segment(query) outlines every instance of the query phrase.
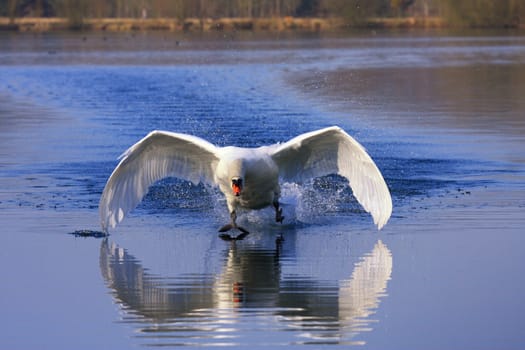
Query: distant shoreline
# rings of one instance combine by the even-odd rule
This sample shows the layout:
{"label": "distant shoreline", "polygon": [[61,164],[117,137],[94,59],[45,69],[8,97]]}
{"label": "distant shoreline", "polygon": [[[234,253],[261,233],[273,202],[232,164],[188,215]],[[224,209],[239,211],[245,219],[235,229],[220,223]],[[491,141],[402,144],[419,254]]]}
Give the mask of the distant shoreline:
{"label": "distant shoreline", "polygon": [[342,18],[308,18],[286,17],[262,18],[220,18],[216,19],[208,18],[189,18],[185,19],[167,18],[148,18],[144,19],[130,18],[88,18],[74,21],[67,18],[54,18],[24,17],[11,19],[6,17],[0,17],[0,31],[35,32],[65,31],[72,30],[118,32],[141,31],[169,31],[174,32],[203,31],[207,32],[214,31],[246,31],[275,32],[290,31],[323,32],[337,31],[356,28],[392,29],[405,28],[447,28],[448,25],[445,20],[439,17],[414,17],[392,18],[371,18],[358,24],[350,24]]}

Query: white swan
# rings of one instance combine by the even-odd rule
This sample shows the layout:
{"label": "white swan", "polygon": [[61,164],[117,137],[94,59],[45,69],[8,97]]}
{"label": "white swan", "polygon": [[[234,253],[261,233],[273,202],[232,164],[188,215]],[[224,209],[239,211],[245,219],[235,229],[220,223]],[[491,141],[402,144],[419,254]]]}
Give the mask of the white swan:
{"label": "white swan", "polygon": [[362,146],[342,129],[334,126],[300,135],[285,143],[256,148],[218,147],[200,138],[191,135],[161,131],[153,131],[122,154],[120,162],[111,175],[104,189],[100,200],[99,207],[102,229],[107,233],[109,227],[114,228],[128,212],[136,207],[153,183],[163,178],[171,176],[197,183],[201,182],[219,187],[226,197],[232,223],[221,227],[221,233],[235,227],[244,233],[248,232],[236,224],[236,212],[238,208],[258,209],[273,205],[276,212],[276,221],[281,223],[284,218],[279,203],[280,190],[279,179],[285,182],[299,182],[312,178],[332,174],[340,174],[348,180],[355,197],[365,210],[371,214],[379,230],[387,223],[392,211],[392,202],[388,188],[378,168]]}

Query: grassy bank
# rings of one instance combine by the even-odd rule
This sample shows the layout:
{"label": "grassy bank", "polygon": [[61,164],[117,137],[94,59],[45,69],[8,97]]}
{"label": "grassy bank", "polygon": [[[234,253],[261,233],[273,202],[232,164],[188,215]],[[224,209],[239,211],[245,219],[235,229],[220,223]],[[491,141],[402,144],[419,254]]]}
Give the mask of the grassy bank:
{"label": "grassy bank", "polygon": [[441,18],[435,17],[376,18],[372,18],[355,25],[351,25],[341,18],[304,18],[286,17],[264,18],[228,18],[210,19],[188,18],[183,20],[168,18],[137,19],[133,18],[92,18],[73,21],[66,18],[34,18],[28,17],[11,19],[4,17],[0,17],[0,30],[45,32],[50,31],[60,31],[73,29],[91,31],[152,31],[156,30],[169,31],[232,31],[237,30],[260,31],[334,31],[357,27],[386,28],[442,28],[447,25]]}

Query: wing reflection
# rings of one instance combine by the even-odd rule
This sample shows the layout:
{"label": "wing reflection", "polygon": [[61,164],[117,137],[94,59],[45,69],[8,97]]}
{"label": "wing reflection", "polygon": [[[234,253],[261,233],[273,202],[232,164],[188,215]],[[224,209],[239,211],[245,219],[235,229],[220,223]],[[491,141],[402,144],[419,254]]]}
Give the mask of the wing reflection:
{"label": "wing reflection", "polygon": [[213,305],[213,295],[211,288],[213,281],[212,277],[201,276],[193,279],[188,276],[173,280],[150,274],[135,257],[113,243],[103,240],[100,251],[100,264],[102,276],[112,291],[116,300],[129,315],[136,315],[145,318],[146,322],[161,323],[178,316],[186,314],[196,309],[209,307]]}
{"label": "wing reflection", "polygon": [[219,274],[188,274],[172,277],[156,276],[143,267],[140,261],[114,243],[104,240],[101,245],[100,264],[102,274],[122,312],[122,321],[137,324],[139,337],[156,344],[169,345],[196,345],[261,344],[265,342],[269,345],[298,343],[331,344],[361,344],[353,339],[357,334],[370,329],[370,317],[379,306],[380,298],[386,295],[386,287],[392,271],[392,256],[385,244],[380,241],[376,242],[371,252],[367,254],[354,266],[348,266],[350,279],[339,281],[321,281],[305,276],[283,276],[281,272],[281,247],[278,243],[274,249],[258,249],[241,246],[234,243],[224,252],[224,267]]}

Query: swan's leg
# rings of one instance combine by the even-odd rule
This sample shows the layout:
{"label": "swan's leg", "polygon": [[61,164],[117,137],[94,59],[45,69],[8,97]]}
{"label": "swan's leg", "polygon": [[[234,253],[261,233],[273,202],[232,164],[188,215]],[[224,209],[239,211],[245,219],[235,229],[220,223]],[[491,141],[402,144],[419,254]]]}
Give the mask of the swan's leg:
{"label": "swan's leg", "polygon": [[[230,223],[225,225],[219,229],[219,232],[225,232],[235,228],[242,232],[242,234],[241,235],[237,237],[237,239],[241,239],[245,237],[250,232],[245,229],[241,227],[236,224],[236,220],[237,216],[235,210],[232,210],[230,214],[231,219]],[[241,237],[242,235],[242,238],[238,238]]]}
{"label": "swan's leg", "polygon": [[280,204],[279,203],[277,195],[273,202],[273,205],[275,209],[276,215],[276,222],[282,223],[284,219],[284,217],[282,214],[282,208],[280,208]]}
{"label": "swan's leg", "polygon": [[223,226],[219,229],[219,232],[225,232],[230,230],[234,228],[237,228],[236,219],[237,218],[235,210],[232,210],[230,214],[231,221],[230,223]]}

